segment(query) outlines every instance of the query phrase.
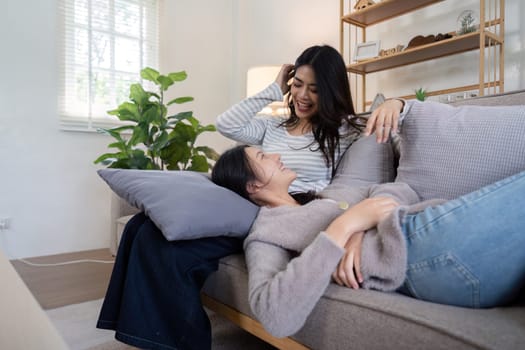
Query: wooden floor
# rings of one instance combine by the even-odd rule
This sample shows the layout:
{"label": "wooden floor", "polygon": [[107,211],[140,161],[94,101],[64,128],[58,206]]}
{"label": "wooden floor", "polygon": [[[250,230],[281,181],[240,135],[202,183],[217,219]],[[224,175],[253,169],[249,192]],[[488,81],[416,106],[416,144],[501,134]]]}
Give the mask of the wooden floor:
{"label": "wooden floor", "polygon": [[[40,304],[45,309],[50,309],[66,305],[103,298],[105,294],[113,266],[113,263],[104,263],[86,262],[55,266],[30,266],[19,260],[11,260],[12,264]],[[79,252],[24,259],[34,263],[49,264],[86,259],[108,261],[115,260],[108,249]]]}

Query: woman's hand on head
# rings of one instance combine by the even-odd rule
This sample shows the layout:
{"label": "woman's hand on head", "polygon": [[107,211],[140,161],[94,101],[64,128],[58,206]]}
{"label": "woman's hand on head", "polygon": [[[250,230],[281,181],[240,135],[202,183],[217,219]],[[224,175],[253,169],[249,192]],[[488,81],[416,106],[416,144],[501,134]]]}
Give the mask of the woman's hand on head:
{"label": "woman's hand on head", "polygon": [[400,204],[391,197],[376,197],[366,199],[348,209],[330,224],[324,232],[340,246],[343,247],[352,234],[358,232],[365,231],[376,226],[379,222],[385,218]]}
{"label": "woman's hand on head", "polygon": [[377,142],[382,143],[387,141],[391,132],[397,132],[399,120],[399,116],[404,106],[403,101],[396,99],[391,99],[386,101],[373,111],[367,122],[367,124],[364,132],[365,136],[371,135],[375,131]]}
{"label": "woman's hand on head", "polygon": [[275,81],[280,87],[282,91],[283,95],[290,91],[290,84],[289,86],[288,82],[292,77],[294,66],[293,64],[284,64],[281,68],[281,69]]}
{"label": "woman's hand on head", "polygon": [[338,266],[332,275],[332,277],[337,284],[341,286],[344,286],[355,289],[359,289],[359,284],[363,282],[363,278],[361,272],[361,248],[364,232],[357,232],[352,235],[345,245],[345,253]]}

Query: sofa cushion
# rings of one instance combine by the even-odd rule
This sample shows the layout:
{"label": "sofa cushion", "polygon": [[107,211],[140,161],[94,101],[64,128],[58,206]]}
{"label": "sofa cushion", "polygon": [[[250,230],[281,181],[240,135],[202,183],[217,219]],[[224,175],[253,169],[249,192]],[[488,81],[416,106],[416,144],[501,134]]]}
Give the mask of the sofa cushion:
{"label": "sofa cushion", "polygon": [[191,239],[221,235],[241,237],[247,234],[258,212],[259,207],[227,189],[214,184],[206,174],[188,171],[166,171],[115,169],[102,169],[97,172],[107,183],[114,192],[131,205],[145,212],[163,233],[167,240],[178,240]]}
{"label": "sofa cushion", "polygon": [[400,132],[401,140],[400,156],[396,181],[404,182],[410,185],[423,200],[435,198],[452,199],[519,172],[525,170],[525,105],[509,106],[461,106],[457,107],[434,102],[419,102],[415,101],[404,121]]}
{"label": "sofa cushion", "polygon": [[[301,330],[291,337],[311,349],[444,349],[520,349],[525,343],[525,307],[521,306],[487,309],[470,309],[437,304],[419,300],[396,293],[388,293],[369,290],[353,290],[331,283]],[[250,317],[254,317],[247,300],[248,286],[248,277],[243,255],[238,254],[221,259],[218,271],[210,276],[203,287],[204,293]]]}

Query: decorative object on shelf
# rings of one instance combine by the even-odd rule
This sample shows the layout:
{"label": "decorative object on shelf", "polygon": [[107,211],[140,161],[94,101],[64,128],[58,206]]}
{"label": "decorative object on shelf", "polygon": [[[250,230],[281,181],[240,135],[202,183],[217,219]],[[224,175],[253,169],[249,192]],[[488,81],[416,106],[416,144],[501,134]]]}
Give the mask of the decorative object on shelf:
{"label": "decorative object on shelf", "polygon": [[422,102],[426,100],[427,96],[427,93],[425,89],[421,88],[415,90],[415,95],[417,100]]}
{"label": "decorative object on shelf", "polygon": [[362,10],[371,5],[375,4],[375,2],[371,0],[360,0],[354,5],[354,9],[357,10]]}
{"label": "decorative object on shelf", "polygon": [[439,95],[438,97],[438,101],[442,103],[448,103],[455,102],[472,98],[478,97],[478,95],[477,91],[463,91],[465,92],[460,92],[451,94],[447,94]]}
{"label": "decorative object on shelf", "polygon": [[440,33],[436,35],[431,35],[425,36],[419,35],[411,39],[408,44],[406,48],[407,49],[423,45],[426,45],[434,42],[452,38],[452,35],[448,33],[444,34]]}
{"label": "decorative object on shelf", "polygon": [[382,57],[390,56],[392,55],[403,51],[404,47],[403,45],[397,45],[396,47],[388,49],[381,49],[379,53],[379,56]]}
{"label": "decorative object on shelf", "polygon": [[416,36],[410,40],[407,46],[407,49],[419,46],[425,45],[431,43],[435,41],[435,37],[434,35],[430,35],[426,36],[419,35],[417,36]]}
{"label": "decorative object on shelf", "polygon": [[478,23],[478,18],[476,13],[472,10],[466,10],[461,12],[457,19],[457,35],[461,35],[477,31],[479,22]]}
{"label": "decorative object on shelf", "polygon": [[380,46],[380,40],[372,41],[361,43],[356,44],[355,48],[354,61],[361,61],[377,57],[379,56]]}
{"label": "decorative object on shelf", "polygon": [[193,97],[188,96],[176,98],[164,103],[164,92],[175,83],[186,79],[187,73],[183,71],[162,75],[154,69],[147,67],[140,71],[142,79],[152,82],[157,87],[158,91],[146,91],[140,83],[135,83],[130,86],[130,101],[121,103],[115,110],[108,111],[108,114],[117,116],[121,120],[130,124],[108,129],[98,130],[111,136],[117,140],[107,146],[119,150],[114,153],[106,153],[97,158],[93,163],[101,163],[111,168],[154,170],[189,170],[203,172],[207,172],[212,165],[208,162],[218,159],[218,153],[210,147],[194,145],[197,138],[202,132],[212,132],[216,130],[213,124],[203,126],[193,115],[193,111],[185,111],[172,115],[168,115],[168,107],[173,104],[180,104],[193,101]]}
{"label": "decorative object on shelf", "polygon": [[453,35],[449,33],[441,34],[443,33],[438,33],[436,36],[436,41],[439,41],[449,39],[453,37]]}

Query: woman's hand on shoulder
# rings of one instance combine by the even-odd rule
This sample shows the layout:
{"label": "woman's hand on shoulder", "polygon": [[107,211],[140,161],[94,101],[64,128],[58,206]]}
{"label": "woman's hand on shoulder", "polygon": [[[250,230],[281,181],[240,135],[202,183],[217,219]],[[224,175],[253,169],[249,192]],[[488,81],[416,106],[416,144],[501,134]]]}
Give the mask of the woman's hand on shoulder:
{"label": "woman's hand on shoulder", "polygon": [[333,272],[332,277],[337,284],[341,286],[344,286],[355,289],[359,289],[359,284],[363,282],[363,278],[361,272],[361,249],[364,232],[357,232],[352,235],[345,245],[345,252],[335,271]]}
{"label": "woman's hand on shoulder", "polygon": [[281,69],[275,81],[280,87],[284,96],[290,89],[290,85],[288,84],[289,80],[293,77],[293,73],[294,65],[292,64],[284,64],[281,68]]}
{"label": "woman's hand on shoulder", "polygon": [[391,132],[397,132],[399,120],[399,116],[404,106],[403,101],[396,99],[389,99],[374,110],[369,118],[364,132],[365,136],[371,135],[375,131],[377,142],[382,143],[387,141]]}

